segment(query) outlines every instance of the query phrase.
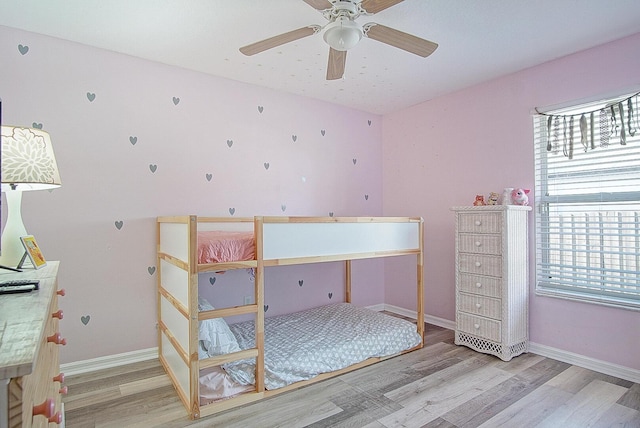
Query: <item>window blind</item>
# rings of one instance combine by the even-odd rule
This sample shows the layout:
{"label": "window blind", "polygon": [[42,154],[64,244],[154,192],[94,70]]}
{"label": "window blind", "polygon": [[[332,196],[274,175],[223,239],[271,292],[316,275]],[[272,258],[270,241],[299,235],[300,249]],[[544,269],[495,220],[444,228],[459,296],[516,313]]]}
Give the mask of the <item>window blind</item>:
{"label": "window blind", "polygon": [[536,244],[536,290],[538,294],[562,297],[640,310],[640,116],[638,112],[638,93],[613,99],[534,115]]}

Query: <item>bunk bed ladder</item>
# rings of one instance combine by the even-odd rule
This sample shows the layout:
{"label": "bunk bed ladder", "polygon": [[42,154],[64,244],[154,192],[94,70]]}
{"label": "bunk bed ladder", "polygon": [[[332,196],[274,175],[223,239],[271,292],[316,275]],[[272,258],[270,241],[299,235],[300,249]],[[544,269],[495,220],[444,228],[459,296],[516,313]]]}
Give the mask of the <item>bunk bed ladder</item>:
{"label": "bunk bed ladder", "polygon": [[189,217],[189,235],[188,264],[189,292],[188,290],[189,324],[189,390],[190,414],[191,418],[199,418],[200,414],[199,389],[199,376],[200,368],[198,350],[199,332],[198,313],[198,270],[197,247],[197,233],[198,225],[197,216],[193,215]]}
{"label": "bunk bed ladder", "polygon": [[255,323],[255,341],[257,350],[255,380],[256,392],[261,393],[265,392],[265,385],[264,346],[264,272],[263,242],[263,217],[255,217],[254,222],[254,230],[256,250],[256,256],[257,264],[254,285],[255,283],[255,291],[254,291],[257,308]]}
{"label": "bunk bed ladder", "polygon": [[425,343],[424,334],[425,330],[424,317],[424,221],[421,216],[419,219],[419,251],[417,255],[417,299],[416,318],[417,332],[422,338],[421,348]]}

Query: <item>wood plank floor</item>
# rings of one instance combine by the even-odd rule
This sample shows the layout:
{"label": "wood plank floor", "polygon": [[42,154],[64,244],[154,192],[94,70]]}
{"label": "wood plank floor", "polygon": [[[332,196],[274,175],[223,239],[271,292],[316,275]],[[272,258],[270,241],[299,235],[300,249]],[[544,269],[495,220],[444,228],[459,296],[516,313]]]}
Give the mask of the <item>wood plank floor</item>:
{"label": "wood plank floor", "polygon": [[533,354],[524,354],[508,362],[453,345],[453,331],[427,324],[426,346],[422,349],[331,379],[216,415],[193,421],[189,419],[168,378],[156,360],[69,377],[66,382],[69,392],[65,399],[67,428],[110,427],[340,427],[436,427],[441,428],[464,427],[636,427],[640,427],[640,384],[627,381]]}

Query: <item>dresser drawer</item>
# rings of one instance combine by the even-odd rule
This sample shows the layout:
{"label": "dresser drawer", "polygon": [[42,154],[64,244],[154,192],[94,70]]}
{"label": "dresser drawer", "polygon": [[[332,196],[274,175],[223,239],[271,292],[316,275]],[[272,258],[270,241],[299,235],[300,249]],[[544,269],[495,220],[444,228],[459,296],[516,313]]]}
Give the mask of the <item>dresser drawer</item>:
{"label": "dresser drawer", "polygon": [[502,318],[501,313],[501,300],[489,297],[474,295],[473,294],[459,293],[458,309],[464,312],[477,315],[483,316],[494,319],[499,320]]}
{"label": "dresser drawer", "polygon": [[497,298],[501,297],[502,293],[502,279],[500,278],[459,273],[458,284],[459,291]]}
{"label": "dresser drawer", "polygon": [[502,205],[498,206],[464,206],[451,208],[455,213],[455,228],[456,328],[454,338],[454,344],[467,346],[479,352],[495,355],[506,361],[527,351],[528,345],[527,325],[528,285],[528,271],[526,264],[529,260],[528,254],[527,229],[528,215],[531,208],[526,206]]}
{"label": "dresser drawer", "polygon": [[473,213],[460,212],[458,215],[458,231],[461,232],[486,233],[501,233],[502,229],[502,213],[498,212],[478,213],[479,212]]}
{"label": "dresser drawer", "polygon": [[502,275],[502,258],[498,256],[469,254],[463,253],[459,253],[459,270],[462,272],[499,277]]}
{"label": "dresser drawer", "polygon": [[458,237],[459,252],[483,254],[487,254],[500,255],[502,252],[502,237],[499,235],[484,235],[460,233]]}
{"label": "dresser drawer", "polygon": [[464,332],[483,338],[496,342],[501,342],[501,321],[499,321],[474,315],[467,314],[462,312],[457,312],[457,329]]}

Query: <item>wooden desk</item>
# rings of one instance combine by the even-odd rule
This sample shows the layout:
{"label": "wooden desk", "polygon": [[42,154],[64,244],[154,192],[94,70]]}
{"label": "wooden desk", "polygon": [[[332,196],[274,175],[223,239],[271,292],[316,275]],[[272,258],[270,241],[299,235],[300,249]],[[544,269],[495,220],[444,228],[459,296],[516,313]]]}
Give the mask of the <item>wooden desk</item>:
{"label": "wooden desk", "polygon": [[10,294],[0,295],[0,390],[0,428],[35,427],[48,427],[50,423],[58,423],[63,419],[60,394],[63,378],[59,378],[59,346],[67,342],[59,335],[59,320],[62,316],[62,312],[58,312],[58,296],[64,292],[57,290],[57,277],[59,262],[50,262],[40,270],[26,269],[21,273],[0,273],[0,281],[19,279],[36,279],[40,281],[39,290],[27,293]]}

